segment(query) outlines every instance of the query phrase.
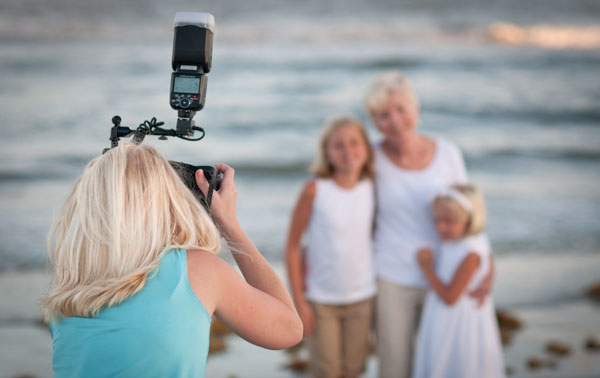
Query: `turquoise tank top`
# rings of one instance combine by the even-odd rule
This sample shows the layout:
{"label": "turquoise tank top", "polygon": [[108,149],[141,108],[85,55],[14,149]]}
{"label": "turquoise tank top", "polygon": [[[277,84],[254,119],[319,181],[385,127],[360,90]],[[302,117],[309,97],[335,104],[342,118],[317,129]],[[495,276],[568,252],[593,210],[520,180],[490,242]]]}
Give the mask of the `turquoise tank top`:
{"label": "turquoise tank top", "polygon": [[187,275],[187,251],[174,249],[167,252],[162,259],[156,274],[150,277],[141,291],[116,306],[104,309],[94,318],[69,317],[50,323],[50,330],[53,341],[53,368],[55,378],[74,377],[204,377],[208,352],[211,317],[190,286]]}

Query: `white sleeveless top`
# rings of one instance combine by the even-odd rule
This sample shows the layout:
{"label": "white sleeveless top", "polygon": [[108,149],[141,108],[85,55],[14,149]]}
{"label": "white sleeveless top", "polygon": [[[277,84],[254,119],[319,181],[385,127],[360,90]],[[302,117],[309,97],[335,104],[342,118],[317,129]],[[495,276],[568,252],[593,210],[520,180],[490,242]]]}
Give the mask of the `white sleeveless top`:
{"label": "white sleeveless top", "polygon": [[387,156],[379,143],[374,146],[376,175],[377,205],[374,239],[375,263],[378,276],[387,281],[406,286],[417,287],[426,287],[427,283],[417,263],[416,256],[419,249],[427,247],[437,250],[440,241],[435,231],[431,206],[432,199],[442,189],[450,185],[467,181],[465,165],[459,149],[451,142],[441,139],[435,139],[436,152],[429,166],[420,170],[407,170],[397,166]]}
{"label": "white sleeveless top", "polygon": [[316,179],[316,193],[306,234],[306,299],[316,302],[330,304],[347,304],[363,300],[375,295],[376,287],[372,256],[372,224],[374,213],[374,194],[373,183],[369,180],[362,180],[351,189],[345,189],[338,186],[333,179]]}

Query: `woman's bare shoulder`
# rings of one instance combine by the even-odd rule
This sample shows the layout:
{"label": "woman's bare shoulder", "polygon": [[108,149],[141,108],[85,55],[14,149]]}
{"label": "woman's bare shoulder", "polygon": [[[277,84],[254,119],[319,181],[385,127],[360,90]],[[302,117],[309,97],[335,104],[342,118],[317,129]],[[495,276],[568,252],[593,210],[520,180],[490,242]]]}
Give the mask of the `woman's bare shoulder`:
{"label": "woman's bare shoulder", "polygon": [[187,259],[187,266],[188,280],[192,289],[198,298],[203,304],[211,316],[216,307],[221,279],[231,273],[233,269],[228,263],[218,256],[213,253],[198,249],[186,249]]}

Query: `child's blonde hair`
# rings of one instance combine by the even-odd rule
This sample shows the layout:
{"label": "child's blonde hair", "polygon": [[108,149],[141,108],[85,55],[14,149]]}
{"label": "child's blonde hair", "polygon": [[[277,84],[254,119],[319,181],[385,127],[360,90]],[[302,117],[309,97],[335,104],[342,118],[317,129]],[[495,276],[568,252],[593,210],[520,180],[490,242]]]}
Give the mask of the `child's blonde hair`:
{"label": "child's blonde hair", "polygon": [[461,200],[450,193],[443,193],[436,196],[434,200],[433,205],[435,206],[436,202],[443,201],[447,203],[453,203],[450,207],[455,213],[459,213],[460,215],[468,220],[467,226],[466,235],[475,235],[481,233],[484,229],[486,224],[487,216],[484,199],[480,190],[475,186],[471,184],[456,184],[450,186],[450,189],[460,193],[469,202],[466,204],[461,204]]}
{"label": "child's blonde hair", "polygon": [[43,300],[43,306],[47,318],[76,316],[83,317],[95,316],[103,307],[116,305],[143,288],[151,271],[159,266],[163,253],[172,248],[199,248],[216,254],[221,248],[220,235],[210,216],[180,179],[167,161],[152,147],[124,143],[90,162],[66,199],[58,216],[54,221],[48,237],[48,247],[53,270],[53,281],[49,292]]}
{"label": "child's blonde hair", "polygon": [[373,179],[374,173],[374,159],[373,152],[368,135],[362,122],[356,118],[351,116],[338,116],[328,120],[323,127],[318,148],[317,156],[310,170],[316,176],[322,178],[329,178],[333,176],[334,172],[334,168],[331,163],[327,160],[327,144],[333,132],[342,127],[347,126],[355,126],[359,131],[367,148],[368,152],[367,159],[361,171],[360,179],[367,178]]}

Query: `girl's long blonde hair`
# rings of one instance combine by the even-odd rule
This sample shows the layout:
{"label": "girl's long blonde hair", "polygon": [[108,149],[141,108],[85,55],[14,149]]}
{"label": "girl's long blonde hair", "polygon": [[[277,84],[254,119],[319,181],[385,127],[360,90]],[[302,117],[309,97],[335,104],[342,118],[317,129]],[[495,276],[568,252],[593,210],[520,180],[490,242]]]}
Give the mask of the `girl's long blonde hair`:
{"label": "girl's long blonde hair", "polygon": [[168,162],[152,147],[124,143],[94,159],[89,163],[69,194],[51,228],[48,238],[48,249],[53,270],[52,285],[42,304],[47,318],[76,316],[85,317],[95,316],[102,308],[118,304],[143,288],[151,271],[159,266],[163,253],[172,248],[199,248],[216,254],[221,248],[220,234],[209,215],[179,178]]}

